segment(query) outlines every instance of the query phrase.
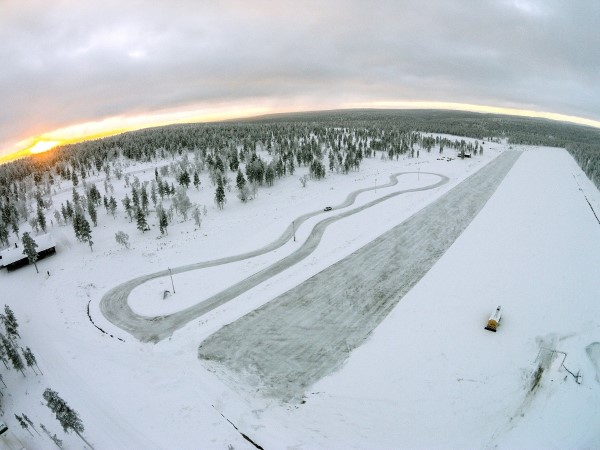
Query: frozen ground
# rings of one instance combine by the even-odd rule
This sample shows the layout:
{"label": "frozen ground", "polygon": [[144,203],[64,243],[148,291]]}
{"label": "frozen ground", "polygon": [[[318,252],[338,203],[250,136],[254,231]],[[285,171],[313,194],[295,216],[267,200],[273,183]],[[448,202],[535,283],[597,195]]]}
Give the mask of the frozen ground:
{"label": "frozen ground", "polygon": [[[103,315],[114,324],[127,331],[142,341],[158,341],[167,337],[190,321],[199,317],[233,299],[250,289],[293,266],[314,252],[329,225],[397,196],[412,192],[418,192],[436,188],[448,182],[448,178],[442,175],[425,173],[422,178],[432,178],[438,181],[421,187],[398,190],[350,209],[359,194],[378,189],[374,187],[364,188],[348,195],[345,201],[328,211],[317,211],[304,214],[294,220],[279,238],[257,250],[234,256],[182,266],[137,278],[114,288],[103,297],[100,305]],[[265,268],[219,292],[206,299],[202,299],[197,295],[189,295],[191,299],[197,299],[195,304],[179,311],[164,315],[146,316],[135,313],[128,303],[128,297],[133,289],[155,278],[166,278],[173,273],[178,274],[246,260],[274,251],[293,239],[295,227],[300,227],[311,218],[323,215],[330,216],[315,223],[303,243],[289,254]],[[390,181],[379,189],[395,186],[398,182],[398,176],[411,174],[391,174]],[[164,280],[162,284],[168,288],[168,282]],[[332,211],[346,210],[337,214]]]}
{"label": "frozen ground", "polygon": [[[308,387],[303,403],[285,403],[251,391],[245,383],[234,384],[208,369],[197,359],[198,345],[211,335],[358,250],[432,202],[507,149],[508,145],[486,143],[485,154],[469,160],[440,161],[423,151],[419,159],[394,161],[364,160],[361,171],[347,176],[333,174],[302,189],[296,177],[278,180],[276,190],[261,189],[257,198],[244,206],[230,192],[223,212],[212,206],[214,190],[204,176],[202,190],[190,193],[191,200],[209,206],[200,231],[190,221],[171,224],[167,237],[159,238],[156,228],[143,235],[121,214],[115,219],[101,215],[94,231],[94,252],[74,239],[71,227],[52,227],[51,232],[58,245],[57,255],[39,262],[40,276],[30,266],[11,273],[0,271],[1,303],[9,304],[19,319],[22,342],[34,351],[44,376],[7,372],[3,416],[10,428],[12,446],[22,442],[26,448],[52,448],[51,440],[22,431],[12,415],[24,413],[60,436],[66,450],[84,447],[78,438],[63,433],[40,396],[47,386],[57,391],[78,411],[86,427],[84,434],[96,449],[253,448],[228,421],[266,448],[600,448],[599,326],[600,264],[600,227],[584,197],[600,212],[600,195],[564,150],[521,147],[523,153],[489,201],[457,240],[337,371]],[[420,171],[445,174],[451,181],[434,189],[400,195],[330,225],[313,253],[296,265],[186,325],[158,343],[141,343],[102,317],[99,305],[104,294],[129,279],[175,267],[247,253],[274,241],[298,215],[341,203],[350,192],[381,184],[391,173]],[[159,278],[134,289],[132,305],[144,315],[165,314],[190,306],[288,255],[308,237],[314,217],[297,230],[297,240],[255,259],[202,270],[194,281],[195,271],[173,275],[177,293],[163,301]],[[357,199],[358,206],[396,190],[422,186],[437,181],[413,175],[393,187],[362,193]],[[542,345],[567,353],[566,368],[584,375],[578,386],[556,359],[538,355]],[[504,319],[497,334],[483,330],[486,318],[499,303],[504,306]],[[118,248],[113,238],[117,229],[130,233],[131,249]],[[143,180],[152,178],[154,164],[127,167]],[[543,361],[548,365],[532,392],[533,375]],[[70,187],[63,184],[54,205],[69,197]],[[113,179],[116,197],[121,198],[128,189]],[[88,303],[92,319],[115,338],[96,329],[87,318]]]}
{"label": "frozen ground", "polygon": [[200,345],[198,357],[209,362],[214,370],[222,370],[222,366],[238,375],[233,378],[235,385],[248,385],[258,392],[288,401],[294,398],[299,401],[305,389],[342,364],[352,350],[360,346],[375,328],[401,299],[439,259],[477,214],[508,172],[521,153],[506,152],[468,178],[439,199],[387,233],[267,304],[215,333]]}

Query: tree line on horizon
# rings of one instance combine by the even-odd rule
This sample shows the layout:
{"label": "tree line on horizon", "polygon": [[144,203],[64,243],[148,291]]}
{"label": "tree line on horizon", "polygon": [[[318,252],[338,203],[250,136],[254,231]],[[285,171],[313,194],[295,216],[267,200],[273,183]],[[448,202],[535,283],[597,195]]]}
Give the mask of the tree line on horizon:
{"label": "tree line on horizon", "polygon": [[[600,187],[600,152],[597,147],[600,130],[546,120],[459,112],[421,111],[359,110],[296,114],[217,124],[188,124],[152,128],[61,147],[0,166],[0,248],[8,246],[11,232],[20,240],[19,230],[25,222],[36,232],[46,232],[49,222],[72,226],[76,238],[93,248],[92,232],[98,221],[98,210],[104,206],[107,215],[114,217],[119,209],[142,232],[149,230],[149,221],[155,219],[161,234],[165,234],[177,214],[186,222],[191,214],[198,229],[207,205],[195,205],[189,199],[188,188],[213,185],[215,203],[220,210],[225,207],[228,192],[235,188],[240,202],[246,203],[255,197],[260,186],[272,187],[279,178],[293,175],[299,167],[308,168],[308,174],[299,180],[304,187],[308,179],[320,180],[330,173],[348,173],[359,170],[362,159],[379,156],[383,158],[418,157],[420,151],[443,151],[448,148],[456,149],[458,156],[484,151],[484,141],[508,139],[509,143],[566,147],[594,184]],[[156,163],[154,180],[141,182],[137,177],[126,173],[128,161]],[[72,198],[54,208],[52,196],[66,182],[72,189]],[[121,200],[114,196],[113,179],[122,180],[130,191]],[[103,194],[88,177],[105,175]],[[120,230],[115,236],[118,243],[128,247],[128,235]],[[472,137],[480,139],[474,143],[439,135]]]}
{"label": "tree line on horizon", "polygon": [[[92,230],[98,223],[98,212],[103,206],[107,215],[114,217],[119,209],[142,233],[149,230],[149,222],[154,215],[161,234],[165,234],[177,214],[186,222],[191,214],[197,227],[201,226],[202,216],[207,214],[206,205],[194,205],[187,196],[190,185],[199,190],[202,185],[211,185],[215,189],[214,202],[219,209],[223,209],[227,200],[227,192],[236,189],[239,200],[245,203],[255,198],[259,187],[271,188],[282,177],[293,176],[298,167],[304,167],[309,172],[299,180],[304,188],[308,179],[320,180],[330,173],[346,174],[359,170],[363,158],[397,159],[401,156],[412,158],[419,157],[419,152],[455,148],[459,153],[483,151],[483,144],[438,136],[434,137],[398,128],[381,128],[374,126],[339,127],[305,123],[277,124],[241,123],[243,124],[189,125],[155,128],[68,146],[0,167],[0,248],[8,246],[11,231],[19,240],[21,225],[26,222],[35,233],[47,231],[48,223],[72,226],[76,238],[93,248]],[[134,174],[125,173],[129,161],[155,163],[155,179],[142,181]],[[53,197],[63,184],[71,191],[71,198],[55,207]],[[129,192],[120,200],[113,195],[115,179],[124,182]],[[116,241],[125,247],[129,246],[127,233],[120,231],[115,234]],[[90,176],[104,176],[104,181],[89,182]]]}

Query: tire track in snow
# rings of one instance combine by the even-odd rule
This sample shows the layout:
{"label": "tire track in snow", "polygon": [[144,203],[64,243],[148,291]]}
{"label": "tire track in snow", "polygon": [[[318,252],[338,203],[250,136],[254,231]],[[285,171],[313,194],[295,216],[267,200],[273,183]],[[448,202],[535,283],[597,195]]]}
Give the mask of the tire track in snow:
{"label": "tire track in snow", "polygon": [[[100,311],[112,323],[143,342],[157,342],[167,337],[190,321],[220,306],[295,264],[310,255],[316,248],[327,227],[332,223],[362,211],[372,206],[402,194],[434,189],[450,181],[446,176],[437,173],[421,172],[421,174],[438,176],[441,180],[432,185],[393,192],[350,210],[331,215],[316,224],[307,239],[297,250],[266,268],[197,304],[172,314],[150,317],[137,314],[128,305],[127,299],[132,290],[144,283],[156,278],[168,276],[170,271],[165,270],[138,277],[121,284],[107,292],[100,301]],[[171,269],[173,273],[179,273],[236,262],[265,254],[282,246],[293,237],[294,226],[291,222],[278,239],[256,250],[238,255],[181,266]],[[416,172],[402,172],[390,175],[390,181],[384,185],[364,188],[350,193],[344,201],[331,209],[339,210],[352,205],[360,194],[369,191],[397,185],[399,176],[418,173]],[[297,229],[308,219],[325,213],[320,210],[299,216],[294,222]]]}
{"label": "tire track in snow", "polygon": [[342,260],[325,269],[308,280],[218,331],[199,345],[199,358],[233,382],[259,389],[264,395],[285,400],[299,399],[304,391],[316,381],[340,367],[351,351],[362,344],[373,330],[410,289],[423,277],[472,221],[494,192],[521,154],[507,151],[438,199],[394,228]]}

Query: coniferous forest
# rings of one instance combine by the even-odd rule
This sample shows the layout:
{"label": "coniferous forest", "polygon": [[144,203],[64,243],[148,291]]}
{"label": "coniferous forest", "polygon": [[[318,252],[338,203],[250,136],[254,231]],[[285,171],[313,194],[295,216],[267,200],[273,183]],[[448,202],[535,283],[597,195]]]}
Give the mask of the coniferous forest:
{"label": "coniferous forest", "polygon": [[[345,173],[359,170],[362,160],[379,154],[389,158],[418,157],[418,151],[440,152],[452,147],[460,154],[484,152],[486,142],[506,139],[509,143],[563,147],[569,151],[589,178],[600,188],[600,130],[548,120],[463,112],[411,110],[341,110],[265,116],[247,120],[216,123],[175,125],[147,129],[55,148],[51,151],[27,157],[0,166],[0,246],[7,246],[10,232],[19,236],[20,224],[28,222],[35,231],[46,231],[48,218],[60,224],[72,223],[76,238],[94,248],[89,224],[97,225],[97,208],[104,207],[109,215],[121,208],[142,232],[148,230],[149,205],[152,201],[161,233],[165,233],[175,211],[186,220],[190,213],[199,224],[200,208],[191,204],[185,192],[190,185],[199,188],[201,172],[207,174],[215,190],[215,203],[220,210],[226,206],[226,192],[234,188],[241,202],[251,201],[259,187],[272,188],[281,177],[294,175],[296,168],[305,166],[311,179],[322,179],[328,172]],[[110,178],[129,180],[122,166],[128,161],[156,162],[155,179],[150,183],[131,180],[131,194],[116,200],[111,194]],[[73,200],[60,205],[52,205],[52,189],[62,180],[72,181]],[[89,174],[105,174],[104,195],[93,183],[85,184]],[[469,137],[481,140],[481,145],[441,136],[432,137],[431,133]],[[162,202],[164,198],[171,199],[171,209],[167,211]],[[128,244],[121,235],[117,242]],[[83,186],[82,194],[75,188]]]}

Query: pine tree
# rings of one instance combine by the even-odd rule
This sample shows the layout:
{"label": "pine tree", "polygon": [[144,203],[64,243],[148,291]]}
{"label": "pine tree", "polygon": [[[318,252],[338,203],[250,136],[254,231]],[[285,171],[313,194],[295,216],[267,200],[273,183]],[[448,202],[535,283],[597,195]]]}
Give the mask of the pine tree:
{"label": "pine tree", "polygon": [[144,214],[148,214],[148,210],[149,200],[145,185],[143,186],[141,190],[141,206],[144,213]]}
{"label": "pine tree", "polygon": [[20,371],[25,378],[26,376],[24,370],[25,366],[21,357],[15,349],[13,345],[5,336],[1,336],[2,344],[6,351],[8,358],[15,369]]}
{"label": "pine tree", "polygon": [[93,244],[90,225],[88,221],[81,214],[79,222],[79,231],[80,237],[82,242],[87,242],[90,247],[91,251],[93,251]]}
{"label": "pine tree", "polygon": [[197,171],[195,171],[194,174],[193,179],[193,183],[197,190],[199,190],[200,182],[199,176]]}
{"label": "pine tree", "polygon": [[0,219],[0,245],[4,245],[8,246],[9,244],[9,230],[7,225],[4,221]]}
{"label": "pine tree", "polygon": [[157,192],[156,181],[153,180],[151,184],[151,188],[150,197],[155,208],[157,204]]}
{"label": "pine tree", "polygon": [[67,216],[72,219],[74,215],[74,210],[73,206],[69,200],[66,200],[66,208]]}
{"label": "pine tree", "polygon": [[28,424],[23,418],[24,417],[19,416],[16,414],[15,413],[15,417],[19,423],[22,428],[27,430],[32,437],[33,435],[29,429],[29,425]]}
{"label": "pine tree", "polygon": [[236,185],[237,189],[241,191],[245,185],[246,184],[246,180],[242,172],[238,168],[236,179]]}
{"label": "pine tree", "polygon": [[219,209],[223,209],[224,203],[226,202],[225,193],[223,186],[223,182],[220,173],[218,177],[217,175],[217,186],[215,194],[215,201]]}
{"label": "pine tree", "polygon": [[35,267],[37,273],[39,273],[36,262],[38,259],[38,254],[36,250],[38,246],[34,239],[30,236],[28,232],[24,232],[22,238],[22,243],[24,248],[23,252],[27,257],[30,264],[33,263]]}
{"label": "pine tree", "polygon": [[[0,359],[3,363],[6,369],[8,370],[9,368],[7,362],[8,364],[8,355],[7,355],[5,347],[2,345],[0,345]],[[3,384],[5,383],[2,380]]]}
{"label": "pine tree", "polygon": [[126,212],[128,215],[130,222],[132,221],[133,215],[133,210],[132,206],[131,201],[127,194],[126,195],[122,202]]}
{"label": "pine tree", "polygon": [[134,187],[136,186],[132,186],[132,201],[133,207],[134,209],[138,209],[140,205],[140,200],[138,190]]}
{"label": "pine tree", "polygon": [[25,359],[27,366],[31,368],[35,371],[33,368],[34,364],[43,376],[43,372],[40,370],[35,357],[29,347],[27,347],[24,349],[22,348],[21,350]]}
{"label": "pine tree", "polygon": [[239,168],[239,162],[237,154],[237,150],[234,150],[231,155],[229,165],[231,171],[237,171]]}
{"label": "pine tree", "polygon": [[217,155],[215,158],[215,169],[219,170],[221,173],[225,173],[225,168],[222,159]]}
{"label": "pine tree", "polygon": [[165,184],[165,183],[162,182],[162,179],[158,178],[157,183],[157,188],[159,196],[160,196],[162,200],[166,194],[167,195]]}
{"label": "pine tree", "polygon": [[24,419],[34,430],[39,436],[39,433],[36,428],[32,421],[31,421],[25,413],[22,413],[23,420]]}
{"label": "pine tree", "polygon": [[18,331],[18,322],[13,312],[8,305],[5,305],[4,310],[5,314],[0,314],[0,319],[3,323],[7,334],[9,339],[13,341],[17,338],[21,338]]}
{"label": "pine tree", "polygon": [[136,217],[137,227],[140,231],[144,232],[148,230],[148,225],[144,214],[141,208],[136,209]]}
{"label": "pine tree", "polygon": [[39,228],[45,233],[47,230],[47,225],[45,215],[42,208],[38,205],[37,210],[37,220],[36,218]]}
{"label": "pine tree", "polygon": [[90,218],[92,222],[95,227],[97,226],[97,214],[96,207],[95,203],[92,198],[88,196],[88,211]]}
{"label": "pine tree", "polygon": [[166,213],[164,209],[160,203],[157,208],[157,213],[159,221],[159,228],[162,236],[163,235],[167,232],[168,222],[168,218]]}
{"label": "pine tree", "polygon": [[110,211],[113,218],[115,217],[115,213],[117,208],[117,203],[114,197],[112,196],[111,196],[108,202]]}
{"label": "pine tree", "polygon": [[47,405],[55,415],[65,432],[73,431],[89,446],[93,448],[91,444],[85,440],[81,433],[84,431],[84,426],[76,411],[71,408],[58,394],[58,393],[48,388],[43,392],[43,398],[47,401]]}
{"label": "pine tree", "polygon": [[190,177],[187,171],[185,170],[184,169],[180,175],[179,174],[178,180],[179,184],[187,189],[190,183]]}

